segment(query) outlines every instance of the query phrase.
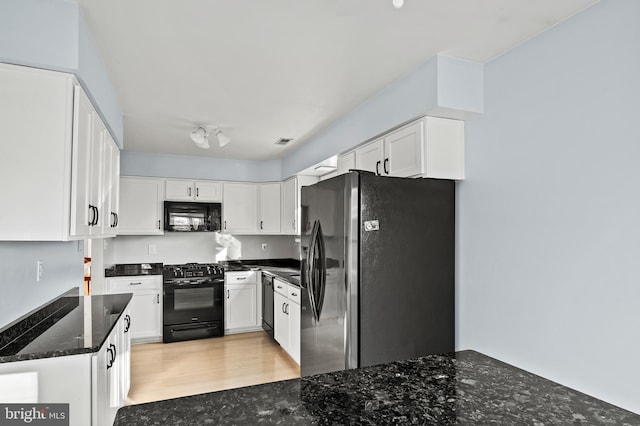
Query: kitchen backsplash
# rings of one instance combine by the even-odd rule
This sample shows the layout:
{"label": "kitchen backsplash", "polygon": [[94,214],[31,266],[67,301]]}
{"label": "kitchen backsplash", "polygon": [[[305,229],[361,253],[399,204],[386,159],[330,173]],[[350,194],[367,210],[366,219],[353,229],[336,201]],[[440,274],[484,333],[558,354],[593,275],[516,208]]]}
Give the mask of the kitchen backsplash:
{"label": "kitchen backsplash", "polygon": [[[166,233],[160,236],[120,236],[110,239],[105,239],[104,264],[155,262],[161,262],[166,264],[191,262],[206,263],[228,260],[242,259],[299,258],[299,244],[296,244],[294,236],[267,235],[235,235],[216,233]],[[262,244],[266,244],[266,249],[262,251]]]}

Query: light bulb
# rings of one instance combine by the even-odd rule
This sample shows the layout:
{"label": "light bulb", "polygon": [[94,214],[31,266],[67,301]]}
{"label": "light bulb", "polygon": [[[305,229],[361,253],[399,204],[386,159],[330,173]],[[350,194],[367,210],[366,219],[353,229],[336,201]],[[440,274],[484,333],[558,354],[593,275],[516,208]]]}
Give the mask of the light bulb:
{"label": "light bulb", "polygon": [[402,7],[404,3],[404,0],[393,0],[392,3],[395,8],[398,9]]}

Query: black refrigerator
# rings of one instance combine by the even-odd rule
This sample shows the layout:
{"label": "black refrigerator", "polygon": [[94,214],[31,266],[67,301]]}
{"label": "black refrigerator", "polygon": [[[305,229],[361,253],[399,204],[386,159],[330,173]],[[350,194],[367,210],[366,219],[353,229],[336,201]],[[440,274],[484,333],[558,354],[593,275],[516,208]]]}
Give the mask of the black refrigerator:
{"label": "black refrigerator", "polygon": [[301,288],[301,376],[379,364],[431,354],[454,352],[455,185],[449,180],[382,177],[371,173],[354,171],[301,188]]}

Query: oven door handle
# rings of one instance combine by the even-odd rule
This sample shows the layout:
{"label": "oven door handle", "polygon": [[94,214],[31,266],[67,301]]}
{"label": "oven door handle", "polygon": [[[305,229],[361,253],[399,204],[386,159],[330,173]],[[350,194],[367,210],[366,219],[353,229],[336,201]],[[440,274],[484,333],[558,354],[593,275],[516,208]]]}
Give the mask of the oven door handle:
{"label": "oven door handle", "polygon": [[204,284],[191,284],[187,283],[183,284],[164,284],[164,290],[172,292],[177,289],[185,289],[208,288],[213,288],[217,286],[224,285],[224,280],[217,282],[212,282]]}

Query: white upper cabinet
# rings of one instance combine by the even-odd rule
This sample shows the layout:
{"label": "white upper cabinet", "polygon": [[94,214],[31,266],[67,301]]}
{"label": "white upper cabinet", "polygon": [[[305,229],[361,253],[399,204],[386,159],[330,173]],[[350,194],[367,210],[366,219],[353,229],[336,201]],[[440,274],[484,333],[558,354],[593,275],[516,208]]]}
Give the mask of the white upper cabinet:
{"label": "white upper cabinet", "polygon": [[258,202],[259,206],[259,217],[258,230],[260,233],[273,234],[277,234],[281,233],[281,183],[267,183],[258,185],[258,194],[259,198]]}
{"label": "white upper cabinet", "polygon": [[218,202],[222,201],[222,182],[207,181],[173,180],[168,179],[165,183],[165,196],[166,200],[185,201]]}
{"label": "white upper cabinet", "polygon": [[346,173],[351,169],[356,169],[356,154],[354,150],[349,152],[342,155],[338,156],[336,174],[338,175]]}
{"label": "white upper cabinet", "polygon": [[120,180],[120,210],[118,222],[118,234],[139,235],[159,235],[164,233],[162,225],[163,207],[164,179],[128,177],[122,177]]}
{"label": "white upper cabinet", "polygon": [[301,187],[307,185],[311,185],[319,181],[319,177],[300,175],[288,179],[282,183],[282,233],[288,235],[300,235],[300,195]]}
{"label": "white upper cabinet", "polygon": [[[432,117],[424,117],[384,135],[380,138],[359,147],[355,150],[355,164],[357,169],[370,171],[380,175],[400,177],[426,177],[452,179],[464,179],[464,121]],[[347,153],[344,158],[345,162],[349,161],[347,157]]]}
{"label": "white upper cabinet", "polygon": [[385,136],[384,141],[384,158],[380,170],[380,174],[399,177],[406,177],[415,176],[423,173],[423,122],[420,121],[404,127]]}
{"label": "white upper cabinet", "polygon": [[257,233],[258,225],[258,188],[256,184],[250,183],[224,183],[223,188],[223,218],[222,231],[228,233],[236,233],[253,234]]}
{"label": "white upper cabinet", "polygon": [[74,201],[71,210],[71,225],[70,234],[80,236],[90,236],[90,228],[95,212],[90,205],[89,195],[91,182],[90,172],[91,160],[91,142],[93,134],[93,108],[89,100],[80,87],[76,85],[74,101],[74,115],[72,159],[72,175],[76,177],[71,182],[71,197]]}
{"label": "white upper cabinet", "polygon": [[0,189],[2,222],[0,226],[0,240],[56,241],[105,236],[102,225],[105,215],[102,204],[106,194],[102,184],[104,177],[104,127],[96,130],[98,115],[73,75],[0,63],[0,141],[3,147],[3,154],[0,159],[0,178],[4,183]]}
{"label": "white upper cabinet", "polygon": [[373,172],[377,174],[383,174],[382,169],[382,163],[384,160],[384,141],[380,139],[360,147],[355,151],[356,163],[356,168],[360,170],[365,170]]}
{"label": "white upper cabinet", "polygon": [[105,169],[103,185],[103,209],[106,215],[103,224],[103,234],[108,235],[114,235],[117,233],[119,221],[119,205],[120,199],[119,195],[120,177],[120,152],[108,132],[105,132],[105,162],[104,160]]}
{"label": "white upper cabinet", "polygon": [[281,182],[260,184],[252,183],[223,183],[223,219],[222,230],[227,233],[248,234],[281,234]]}
{"label": "white upper cabinet", "polygon": [[281,228],[283,234],[292,235],[297,234],[297,219],[296,215],[298,210],[297,205],[298,201],[297,192],[297,177],[293,177],[288,179],[282,183],[282,210],[281,214],[282,220]]}

